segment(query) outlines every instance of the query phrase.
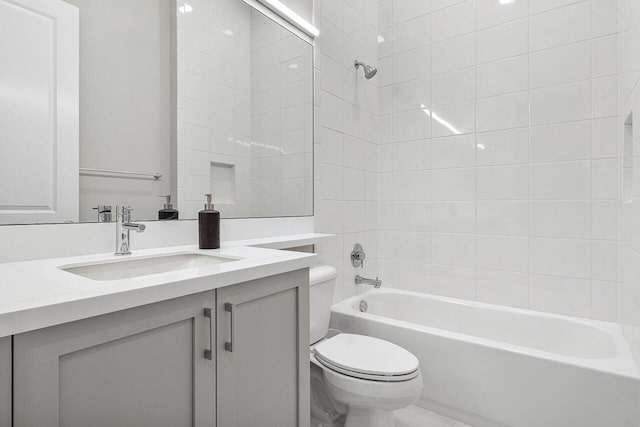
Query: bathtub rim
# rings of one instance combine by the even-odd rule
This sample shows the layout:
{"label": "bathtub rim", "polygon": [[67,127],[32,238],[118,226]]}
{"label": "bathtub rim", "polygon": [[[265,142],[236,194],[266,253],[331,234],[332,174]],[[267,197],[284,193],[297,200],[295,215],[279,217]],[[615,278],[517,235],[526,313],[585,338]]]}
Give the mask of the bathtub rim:
{"label": "bathtub rim", "polygon": [[[530,357],[540,358],[549,361],[596,371],[640,381],[640,369],[636,364],[622,330],[622,326],[616,323],[576,317],[481,302],[391,288],[382,288],[370,290],[347,299],[332,306],[332,312],[361,319],[375,323],[388,324],[445,338],[468,342],[484,347],[501,350]],[[580,324],[597,329],[609,335],[613,343],[616,353],[614,357],[597,359],[574,357],[533,348],[471,335],[459,332],[414,323],[359,311],[357,306],[361,300],[376,294],[397,294],[484,309],[504,311],[530,316],[543,317]]]}

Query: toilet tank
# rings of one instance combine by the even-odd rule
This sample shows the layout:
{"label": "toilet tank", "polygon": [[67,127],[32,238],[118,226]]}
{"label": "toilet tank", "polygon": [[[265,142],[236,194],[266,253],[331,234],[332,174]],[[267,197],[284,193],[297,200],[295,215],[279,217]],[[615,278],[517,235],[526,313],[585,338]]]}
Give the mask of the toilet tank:
{"label": "toilet tank", "polygon": [[334,295],[337,274],[337,270],[330,266],[318,266],[310,269],[310,306],[310,344],[317,342],[326,336],[329,329],[331,311]]}

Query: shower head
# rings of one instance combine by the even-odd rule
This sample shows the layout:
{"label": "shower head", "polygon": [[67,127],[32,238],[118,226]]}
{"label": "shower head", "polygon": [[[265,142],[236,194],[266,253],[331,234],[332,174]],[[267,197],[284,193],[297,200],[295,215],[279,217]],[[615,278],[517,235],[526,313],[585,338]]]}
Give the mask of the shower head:
{"label": "shower head", "polygon": [[358,60],[355,60],[354,63],[356,69],[357,69],[361,66],[363,67],[364,71],[365,78],[368,80],[372,78],[377,74],[378,70],[374,67],[366,64]]}

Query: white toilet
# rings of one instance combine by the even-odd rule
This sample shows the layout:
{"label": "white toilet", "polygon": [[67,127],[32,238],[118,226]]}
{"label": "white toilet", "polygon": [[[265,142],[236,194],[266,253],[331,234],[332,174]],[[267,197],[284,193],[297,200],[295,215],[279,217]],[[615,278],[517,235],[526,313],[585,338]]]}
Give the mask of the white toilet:
{"label": "white toilet", "polygon": [[[411,405],[417,401],[423,388],[423,383],[417,358],[405,349],[392,343],[372,337],[344,333],[327,338],[337,272],[332,266],[319,266],[310,270],[310,355],[312,367],[318,372],[314,365],[320,368],[322,375],[315,382],[312,369],[312,420],[314,412],[328,413],[332,411],[346,414],[345,427],[394,427],[393,411]],[[323,425],[333,425],[316,421],[312,426]],[[332,407],[318,409],[322,405]]]}

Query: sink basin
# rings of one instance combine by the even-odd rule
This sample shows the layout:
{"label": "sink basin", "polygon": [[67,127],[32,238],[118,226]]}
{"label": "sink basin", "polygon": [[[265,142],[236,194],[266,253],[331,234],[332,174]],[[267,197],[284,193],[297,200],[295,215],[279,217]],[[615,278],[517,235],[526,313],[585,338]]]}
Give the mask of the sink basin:
{"label": "sink basin", "polygon": [[174,255],[159,256],[150,258],[134,259],[126,259],[86,265],[65,267],[61,267],[61,270],[77,275],[94,280],[103,281],[127,279],[156,274],[185,270],[193,268],[201,268],[213,266],[228,262],[238,261],[240,259],[219,256],[198,254],[172,254]]}

